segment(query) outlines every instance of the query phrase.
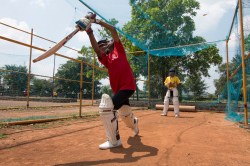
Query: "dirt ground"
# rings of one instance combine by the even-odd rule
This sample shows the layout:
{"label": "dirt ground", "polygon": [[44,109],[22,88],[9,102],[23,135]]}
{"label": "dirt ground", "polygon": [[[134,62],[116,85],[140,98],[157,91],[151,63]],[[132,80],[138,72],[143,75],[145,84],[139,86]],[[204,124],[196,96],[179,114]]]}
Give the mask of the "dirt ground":
{"label": "dirt ground", "polygon": [[[17,126],[1,126],[0,133],[0,165],[9,166],[21,166],[26,165],[35,166],[43,166],[62,165],[71,166],[94,165],[148,165],[189,166],[200,165],[205,166],[212,165],[243,166],[250,165],[250,133],[248,129],[239,128],[239,123],[226,121],[224,113],[200,112],[193,113],[185,112],[180,112],[180,118],[175,118],[173,112],[169,112],[167,117],[160,116],[161,111],[143,110],[133,111],[135,116],[139,118],[139,127],[140,131],[139,136],[134,136],[132,131],[126,127],[119,117],[119,129],[123,146],[117,148],[106,150],[101,150],[97,147],[106,141],[106,137],[100,116],[94,117],[71,119],[47,123]],[[97,107],[92,109],[99,109]]]}
{"label": "dirt ground", "polygon": [[[68,105],[78,105],[80,104],[80,100],[78,98],[77,102],[67,103],[63,103],[47,102],[43,102],[29,101],[29,106],[33,107],[38,106],[38,107],[41,106],[56,106],[61,105],[59,106]],[[26,107],[27,103],[27,101],[18,101],[4,100],[0,100],[0,108],[15,107]],[[92,104],[92,100],[82,100],[82,104]],[[96,100],[93,100],[94,105],[96,102]]]}
{"label": "dirt ground", "polygon": [[[32,107],[28,109],[22,107],[18,109],[1,109],[0,112],[0,120],[9,119],[15,119],[31,117],[38,116],[48,116],[55,117],[75,115],[79,115],[79,101],[76,103],[62,103],[42,102],[30,102],[31,106],[37,106],[37,108],[32,108]],[[82,106],[81,112],[84,113],[91,113],[98,112],[99,108],[98,109],[95,99],[93,102],[93,106],[84,106],[88,104],[90,105],[92,104],[92,100],[83,100],[82,104],[86,104]],[[25,105],[26,101],[14,101],[0,100],[0,107],[7,107],[11,102],[12,106],[12,107],[16,106],[20,107]],[[64,107],[63,105],[73,105]],[[38,107],[40,106],[49,106],[47,107]],[[51,106],[60,106],[58,107],[49,107]]]}

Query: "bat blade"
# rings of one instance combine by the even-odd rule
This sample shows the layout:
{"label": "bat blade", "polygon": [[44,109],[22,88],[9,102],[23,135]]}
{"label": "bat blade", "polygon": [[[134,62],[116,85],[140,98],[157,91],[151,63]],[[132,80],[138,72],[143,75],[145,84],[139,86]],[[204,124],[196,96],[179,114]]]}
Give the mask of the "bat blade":
{"label": "bat blade", "polygon": [[68,36],[61,40],[61,41],[51,48],[44,53],[33,60],[33,63],[35,63],[48,57],[55,53],[70,40],[79,30],[79,28],[77,28],[72,32],[68,35]]}

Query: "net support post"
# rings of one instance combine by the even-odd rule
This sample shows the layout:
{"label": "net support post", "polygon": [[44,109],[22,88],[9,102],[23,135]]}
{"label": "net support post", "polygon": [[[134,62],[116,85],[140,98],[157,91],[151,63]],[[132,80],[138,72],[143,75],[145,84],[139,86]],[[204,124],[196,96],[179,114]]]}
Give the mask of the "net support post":
{"label": "net support post", "polygon": [[229,107],[230,102],[229,99],[229,69],[228,54],[228,41],[230,40],[226,40],[226,52],[227,66],[227,94],[228,92],[227,100],[228,114],[230,110]]}
{"label": "net support post", "polygon": [[[92,106],[93,106],[94,92],[94,66],[93,68],[93,72],[92,85]],[[93,65],[95,65],[95,54],[94,57]]]}
{"label": "net support post", "polygon": [[246,76],[245,65],[245,61],[244,54],[245,56],[244,49],[244,39],[243,24],[242,7],[242,0],[239,0],[239,7],[240,21],[240,25],[241,41],[241,51],[242,61],[242,65],[243,81],[243,85],[244,101],[244,105],[245,121],[245,125],[248,125],[248,117],[247,102],[247,98],[246,81]]}
{"label": "net support post", "polygon": [[83,117],[81,116],[82,102],[82,91],[83,77],[83,59],[81,62],[81,69],[80,82],[80,102],[79,113],[79,117]]}
{"label": "net support post", "polygon": [[[30,80],[31,70],[31,66],[32,52],[32,47],[30,47],[30,52],[29,67],[28,81],[27,96],[27,106],[26,104],[27,108],[29,108],[29,101],[30,87]],[[33,40],[33,27],[31,30],[31,41],[30,45],[32,46]]]}

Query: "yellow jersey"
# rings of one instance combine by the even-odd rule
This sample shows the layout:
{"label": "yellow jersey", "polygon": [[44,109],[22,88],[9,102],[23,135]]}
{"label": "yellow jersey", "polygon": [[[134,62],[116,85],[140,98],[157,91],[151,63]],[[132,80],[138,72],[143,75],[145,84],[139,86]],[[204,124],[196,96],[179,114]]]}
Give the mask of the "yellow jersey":
{"label": "yellow jersey", "polygon": [[[173,83],[180,84],[181,82],[178,77],[175,76],[173,77],[168,76],[170,77],[167,77],[164,83],[165,84],[170,82]],[[170,89],[175,87],[169,87]]]}

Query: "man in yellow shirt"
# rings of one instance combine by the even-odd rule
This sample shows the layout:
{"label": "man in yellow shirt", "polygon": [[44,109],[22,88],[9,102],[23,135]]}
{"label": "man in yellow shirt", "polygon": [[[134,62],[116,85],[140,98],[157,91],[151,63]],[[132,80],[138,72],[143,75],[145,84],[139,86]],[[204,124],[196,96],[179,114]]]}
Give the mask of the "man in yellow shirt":
{"label": "man in yellow shirt", "polygon": [[167,114],[169,106],[169,101],[171,96],[173,97],[173,101],[175,117],[179,117],[179,104],[178,95],[178,91],[176,87],[180,87],[181,86],[181,82],[178,77],[175,76],[175,69],[171,68],[169,71],[169,74],[170,76],[166,78],[165,82],[164,82],[166,87],[168,87],[168,88],[164,101],[164,105],[163,114],[160,115],[163,116],[167,116]]}
{"label": "man in yellow shirt", "polygon": [[55,90],[53,93],[53,96],[57,98],[57,92]]}

